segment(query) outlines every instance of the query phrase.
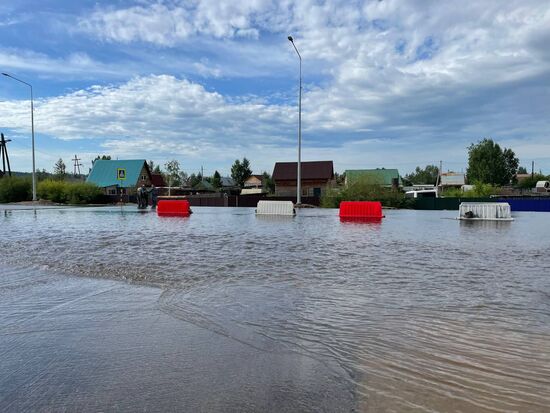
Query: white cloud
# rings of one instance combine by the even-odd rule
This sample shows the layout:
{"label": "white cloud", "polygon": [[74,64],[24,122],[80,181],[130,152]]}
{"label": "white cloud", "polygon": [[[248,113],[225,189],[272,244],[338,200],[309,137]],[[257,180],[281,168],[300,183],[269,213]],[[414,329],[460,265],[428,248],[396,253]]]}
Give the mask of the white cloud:
{"label": "white cloud", "polygon": [[[111,51],[123,46],[125,59],[130,55],[147,68],[159,67],[146,73],[172,73],[176,76],[145,76],[143,70],[132,80],[117,86],[100,86],[39,102],[38,111],[45,132],[64,139],[97,137],[105,148],[123,154],[138,154],[140,148],[163,155],[172,153],[198,160],[206,158],[215,161],[250,154],[272,162],[284,156],[292,159],[294,150],[288,141],[295,139],[296,108],[269,102],[282,91],[257,89],[257,97],[234,89],[226,95],[208,91],[211,77],[228,82],[246,77],[264,79],[266,89],[270,89],[269,78],[296,78],[297,60],[285,36],[292,33],[304,59],[304,156],[333,158],[345,166],[389,166],[403,162],[410,169],[417,163],[445,160],[465,163],[467,144],[487,136],[504,142],[522,156],[533,156],[538,150],[547,150],[550,110],[547,99],[550,92],[550,6],[538,0],[469,2],[363,1],[330,0],[221,2],[208,0],[187,2],[175,1],[139,2],[127,8],[99,7],[79,20],[79,29],[87,35],[102,40]],[[94,58],[76,52],[50,64],[85,70],[94,66]],[[179,79],[181,73],[202,75],[204,86]],[[5,101],[4,108],[17,120],[17,104]],[[106,68],[121,67],[120,61]],[[17,62],[13,53],[8,60]]]}

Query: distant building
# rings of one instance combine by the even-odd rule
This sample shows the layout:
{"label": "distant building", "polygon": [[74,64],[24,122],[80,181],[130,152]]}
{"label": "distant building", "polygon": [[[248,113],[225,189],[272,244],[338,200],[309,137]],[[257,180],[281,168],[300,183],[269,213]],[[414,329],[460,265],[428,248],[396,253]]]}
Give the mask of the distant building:
{"label": "distant building", "polygon": [[121,188],[123,194],[135,194],[137,188],[143,185],[147,187],[151,186],[152,182],[152,176],[147,163],[145,160],[95,160],[92,169],[86,181],[95,184],[104,190],[105,194],[110,195],[114,195],[121,192],[116,189]]}
{"label": "distant building", "polygon": [[222,189],[223,188],[232,188],[236,187],[234,180],[230,177],[221,177],[220,180]]}
{"label": "distant building", "polygon": [[397,169],[392,169],[379,168],[375,169],[347,170],[345,172],[345,185],[348,186],[363,180],[368,183],[375,184],[388,188],[402,188],[403,186],[402,180]]}
{"label": "distant building", "polygon": [[[312,161],[310,162],[301,162],[301,188],[302,196],[313,196],[320,197],[328,187],[332,186],[334,182],[334,170],[332,161]],[[275,186],[275,196],[296,196],[297,184],[297,162],[276,162],[272,176]]]}
{"label": "distant building", "polygon": [[522,183],[520,182],[527,180],[525,179],[530,179],[533,175],[530,173],[526,173],[528,174],[516,174],[516,179],[518,183]]}
{"label": "distant building", "polygon": [[447,172],[440,175],[438,187],[441,190],[452,188],[462,188],[465,184],[465,174],[461,173]]}
{"label": "distant building", "polygon": [[263,186],[263,182],[264,178],[263,175],[252,175],[244,181],[243,187],[246,188],[262,188]]}
{"label": "distant building", "polygon": [[167,186],[165,181],[163,175],[159,173],[153,173],[151,174],[151,178],[152,184],[156,187],[165,187]]}

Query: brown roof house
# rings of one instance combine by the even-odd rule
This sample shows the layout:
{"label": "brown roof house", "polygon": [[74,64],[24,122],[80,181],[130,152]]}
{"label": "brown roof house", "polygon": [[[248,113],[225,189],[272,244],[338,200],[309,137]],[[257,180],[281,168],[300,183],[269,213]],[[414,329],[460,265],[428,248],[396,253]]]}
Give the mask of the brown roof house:
{"label": "brown roof house", "polygon": [[263,175],[251,175],[244,181],[243,188],[241,191],[241,195],[252,194],[261,194],[265,192],[263,188],[263,183],[264,179]]}
{"label": "brown roof house", "polygon": [[[334,170],[332,161],[313,161],[309,162],[301,162],[301,186],[302,196],[311,196],[320,197],[326,189],[334,184]],[[273,178],[275,185],[275,196],[295,196],[297,183],[297,162],[277,162],[274,167]]]}

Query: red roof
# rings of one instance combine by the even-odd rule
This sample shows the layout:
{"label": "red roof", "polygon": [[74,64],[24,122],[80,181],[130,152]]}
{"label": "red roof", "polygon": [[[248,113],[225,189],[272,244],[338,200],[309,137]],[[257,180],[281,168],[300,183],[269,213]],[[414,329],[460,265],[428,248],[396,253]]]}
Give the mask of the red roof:
{"label": "red roof", "polygon": [[162,174],[156,174],[152,173],[151,176],[151,181],[154,186],[159,187],[165,187],[166,185]]}
{"label": "red roof", "polygon": [[[312,161],[310,162],[301,162],[301,180],[332,180],[334,176],[333,161]],[[297,162],[277,162],[274,167],[273,176],[273,180],[297,180]]]}

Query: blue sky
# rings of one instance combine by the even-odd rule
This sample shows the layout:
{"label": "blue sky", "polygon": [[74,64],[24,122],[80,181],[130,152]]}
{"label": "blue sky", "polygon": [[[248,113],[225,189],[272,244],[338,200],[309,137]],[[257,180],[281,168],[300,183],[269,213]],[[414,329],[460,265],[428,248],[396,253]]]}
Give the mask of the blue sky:
{"label": "blue sky", "polygon": [[[527,168],[534,159],[536,168],[550,174],[550,4],[546,1],[468,1],[455,4],[437,1],[306,1],[192,1],[7,1],[0,4],[0,69],[34,85],[37,168],[50,170],[61,156],[70,167],[70,158],[78,154],[87,170],[96,154],[108,154],[117,158],[148,158],[161,165],[176,158],[187,172],[197,172],[202,165],[209,175],[216,169],[227,175],[235,158],[249,157],[255,172],[272,171],[274,162],[296,160],[298,71],[298,59],[286,36],[292,34],[304,59],[303,160],[334,160],[338,172],[348,168],[397,167],[404,175],[418,165],[443,163],[444,170],[465,170],[468,144],[489,137],[514,150]],[[29,88],[5,77],[0,77],[0,130],[10,139],[9,150],[14,170],[31,170]]]}

